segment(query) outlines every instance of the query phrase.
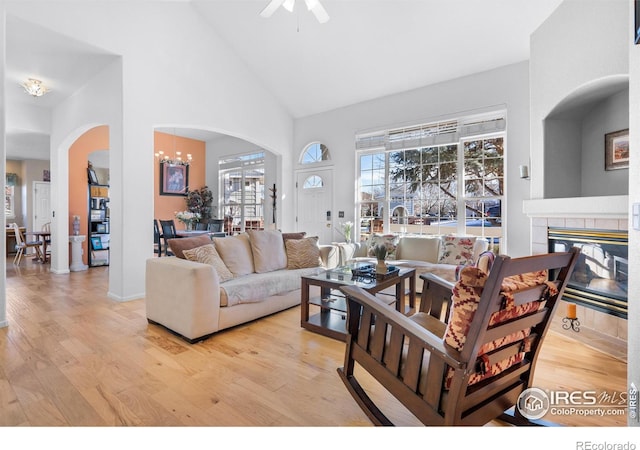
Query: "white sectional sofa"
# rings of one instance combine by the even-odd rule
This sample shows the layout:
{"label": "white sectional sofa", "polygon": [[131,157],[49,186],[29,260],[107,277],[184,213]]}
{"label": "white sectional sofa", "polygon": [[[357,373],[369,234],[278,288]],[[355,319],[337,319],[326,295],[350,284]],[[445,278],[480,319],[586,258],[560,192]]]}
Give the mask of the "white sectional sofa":
{"label": "white sectional sofa", "polygon": [[307,237],[297,233],[288,234],[270,230],[266,231],[252,231],[236,236],[210,239],[206,236],[170,240],[170,247],[176,257],[149,258],[146,264],[146,313],[149,323],[162,325],[192,343],[206,338],[217,332],[300,304],[300,275],[317,272],[324,268],[336,267],[339,261],[337,247],[330,245],[318,245],[317,238]]}
{"label": "white sectional sofa", "polygon": [[337,243],[340,254],[340,265],[355,262],[369,261],[375,264],[375,259],[372,249],[377,245],[382,244],[386,245],[389,253],[388,264],[399,266],[406,266],[415,268],[418,279],[417,286],[418,292],[423,288],[419,275],[425,273],[431,273],[451,282],[455,282],[456,272],[461,266],[477,262],[481,254],[488,250],[488,242],[484,239],[473,236],[431,235],[416,235],[398,236],[389,234],[387,235],[372,235],[369,240],[357,243]]}

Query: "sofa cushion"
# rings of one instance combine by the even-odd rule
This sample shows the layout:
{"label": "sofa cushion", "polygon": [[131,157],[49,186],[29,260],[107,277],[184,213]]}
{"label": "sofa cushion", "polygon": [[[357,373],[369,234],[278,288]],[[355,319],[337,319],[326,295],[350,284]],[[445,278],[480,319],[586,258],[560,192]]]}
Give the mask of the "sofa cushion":
{"label": "sofa cushion", "polygon": [[286,268],[287,266],[287,257],[283,237],[281,232],[277,230],[249,230],[248,232],[253,256],[254,270],[257,273],[264,273]]}
{"label": "sofa cushion", "polygon": [[383,235],[377,234],[373,234],[370,238],[368,244],[368,257],[375,257],[375,247],[379,245],[385,245],[387,249],[387,258],[392,260],[396,258],[396,248],[401,237],[393,234],[387,234]]}
{"label": "sofa cushion", "polygon": [[439,263],[459,265],[465,265],[473,262],[474,246],[476,240],[476,236],[456,236],[448,235],[443,237],[443,250]]}
{"label": "sofa cushion", "polygon": [[212,265],[216,271],[219,277],[220,282],[224,282],[233,278],[233,275],[224,263],[217,251],[212,243],[191,249],[185,250],[182,252],[187,260]]}
{"label": "sofa cushion", "polygon": [[186,259],[183,253],[184,250],[196,248],[204,245],[211,244],[211,240],[208,235],[204,234],[199,236],[184,238],[180,238],[168,239],[167,241],[171,251],[175,254],[175,256],[182,259]]}
{"label": "sofa cushion", "polygon": [[225,264],[235,277],[246,275],[254,272],[254,267],[252,251],[249,236],[245,233],[237,235],[221,238],[214,238],[213,240],[215,247]]}
{"label": "sofa cushion", "polygon": [[287,269],[297,269],[317,267],[321,266],[322,262],[320,255],[320,249],[318,243],[318,237],[306,237],[306,238],[294,240],[293,238],[285,241],[287,260]]}
{"label": "sofa cushion", "polygon": [[399,241],[396,248],[396,259],[423,261],[434,263],[438,263],[440,258],[441,243],[442,241],[440,237],[420,236],[403,236]]}
{"label": "sofa cushion", "polygon": [[220,290],[221,306],[231,307],[235,305],[260,302],[275,295],[281,295],[301,288],[301,283],[300,276],[305,275],[314,274],[318,272],[319,268],[305,268],[307,269],[289,270],[281,270],[268,273],[256,273],[230,280],[220,286]]}

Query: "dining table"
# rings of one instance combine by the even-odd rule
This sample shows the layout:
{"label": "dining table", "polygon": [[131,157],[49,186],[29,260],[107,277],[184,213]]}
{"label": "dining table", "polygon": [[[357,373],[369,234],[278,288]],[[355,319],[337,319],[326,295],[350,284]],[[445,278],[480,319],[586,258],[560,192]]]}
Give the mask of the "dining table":
{"label": "dining table", "polygon": [[36,240],[42,241],[42,256],[41,263],[48,263],[47,252],[47,246],[50,241],[51,233],[50,231],[46,231],[40,230],[42,231],[33,231],[27,232],[24,234],[34,236]]}
{"label": "dining table", "polygon": [[180,237],[191,237],[203,235],[208,234],[212,233],[211,232],[207,230],[176,230],[176,235]]}

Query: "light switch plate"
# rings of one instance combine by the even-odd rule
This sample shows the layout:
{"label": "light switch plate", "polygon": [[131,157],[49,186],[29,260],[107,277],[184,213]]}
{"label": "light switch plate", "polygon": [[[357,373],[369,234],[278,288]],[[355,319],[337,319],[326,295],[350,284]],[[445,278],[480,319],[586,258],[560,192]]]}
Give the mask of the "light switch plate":
{"label": "light switch plate", "polygon": [[635,230],[640,230],[640,203],[634,203],[632,206],[632,228]]}

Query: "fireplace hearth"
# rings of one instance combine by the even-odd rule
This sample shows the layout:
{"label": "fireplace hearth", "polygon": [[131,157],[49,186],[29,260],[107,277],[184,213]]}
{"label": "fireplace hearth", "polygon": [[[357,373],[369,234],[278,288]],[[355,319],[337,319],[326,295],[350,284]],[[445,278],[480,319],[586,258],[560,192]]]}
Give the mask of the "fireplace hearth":
{"label": "fireplace hearth", "polygon": [[548,227],[548,243],[550,252],[560,252],[567,251],[573,247],[578,247],[582,250],[580,257],[564,293],[564,300],[615,316],[626,319],[627,315],[628,252],[628,231],[589,229],[561,228]]}

